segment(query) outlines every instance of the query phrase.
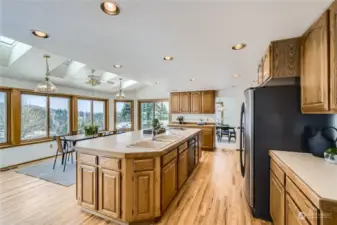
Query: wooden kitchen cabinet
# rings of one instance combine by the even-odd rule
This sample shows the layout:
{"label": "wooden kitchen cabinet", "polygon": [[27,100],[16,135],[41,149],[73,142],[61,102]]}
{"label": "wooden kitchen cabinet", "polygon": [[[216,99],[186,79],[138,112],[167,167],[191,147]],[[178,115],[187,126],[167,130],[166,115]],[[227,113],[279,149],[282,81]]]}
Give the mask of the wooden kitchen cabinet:
{"label": "wooden kitchen cabinet", "polygon": [[330,96],[330,106],[332,111],[337,112],[337,1],[334,1],[334,2],[331,7],[329,13],[330,11]]}
{"label": "wooden kitchen cabinet", "polygon": [[186,180],[188,176],[188,150],[185,150],[185,151],[180,154],[179,153],[178,166],[178,189],[180,189],[182,185],[183,185]]}
{"label": "wooden kitchen cabinet", "polygon": [[135,172],[134,175],[134,205],[133,209],[134,219],[137,220],[143,220],[151,218],[154,216],[154,171],[142,171],[140,172]]}
{"label": "wooden kitchen cabinet", "polygon": [[120,200],[121,189],[120,191],[121,185],[120,179],[121,175],[120,172],[105,169],[99,168],[99,179],[98,190],[99,196],[98,200],[99,204],[99,212],[110,217],[115,218],[120,218],[121,198]]}
{"label": "wooden kitchen cabinet", "polygon": [[263,83],[263,69],[262,65],[263,67],[262,59],[258,66],[258,70],[257,73],[258,77],[257,81],[258,85],[264,84]]}
{"label": "wooden kitchen cabinet", "polygon": [[202,111],[202,99],[201,92],[191,92],[191,113],[201,113]]}
{"label": "wooden kitchen cabinet", "polygon": [[316,113],[329,111],[329,60],[328,38],[329,32],[328,22],[329,18],[329,12],[327,11],[318,19],[302,37],[301,49],[302,59],[301,82],[302,106],[302,113]]}
{"label": "wooden kitchen cabinet", "polygon": [[213,91],[203,91],[202,94],[202,113],[205,114],[214,114],[215,112],[215,92]]}
{"label": "wooden kitchen cabinet", "polygon": [[161,198],[162,211],[164,211],[167,207],[175,195],[177,191],[177,159],[175,158],[168,164],[164,167],[162,169],[162,189]]}
{"label": "wooden kitchen cabinet", "polygon": [[270,170],[270,214],[273,220],[273,224],[276,225],[285,225],[284,222],[284,214],[285,194],[285,190],[284,188],[278,179],[277,179],[272,170]]}
{"label": "wooden kitchen cabinet", "polygon": [[286,204],[285,209],[286,213],[285,218],[285,225],[310,225],[310,223],[304,218],[304,214],[303,217],[300,210],[288,194],[286,197]]}
{"label": "wooden kitchen cabinet", "polygon": [[214,147],[214,137],[213,137],[214,135],[212,131],[208,130],[203,130],[202,138],[203,148],[209,149],[213,149]]}
{"label": "wooden kitchen cabinet", "polygon": [[262,60],[263,64],[263,82],[266,82],[271,76],[271,50],[270,46],[269,46],[266,51],[264,55]]}
{"label": "wooden kitchen cabinet", "polygon": [[78,194],[78,198],[79,204],[83,207],[90,209],[96,210],[97,208],[97,197],[95,193],[96,193],[97,183],[97,168],[94,166],[80,164],[82,165],[79,165],[78,177],[79,175],[78,183],[79,181]]}
{"label": "wooden kitchen cabinet", "polygon": [[191,107],[190,109],[191,103],[191,93],[189,92],[181,92],[180,95],[180,103],[179,101],[180,107],[180,113],[190,113],[191,109],[190,111]]}
{"label": "wooden kitchen cabinet", "polygon": [[171,113],[179,113],[180,111],[180,94],[178,93],[171,93],[170,96],[170,105]]}

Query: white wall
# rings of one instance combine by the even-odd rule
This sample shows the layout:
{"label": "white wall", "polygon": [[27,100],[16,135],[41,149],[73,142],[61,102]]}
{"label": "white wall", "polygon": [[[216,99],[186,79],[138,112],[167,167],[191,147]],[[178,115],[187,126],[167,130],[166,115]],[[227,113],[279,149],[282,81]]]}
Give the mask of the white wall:
{"label": "white wall", "polygon": [[[29,145],[15,147],[2,149],[0,151],[0,168],[31,161],[38,159],[43,158],[54,155],[56,151],[56,145],[54,141],[37,144]],[[91,97],[98,97],[105,98],[109,99],[109,128],[111,131],[114,127],[114,121],[113,117],[114,109],[114,101],[113,103],[114,94],[107,93],[101,92],[96,92],[92,93],[91,91],[73,88],[56,85],[58,89],[57,93],[73,94]],[[34,89],[37,83],[34,82],[18,80],[14,79],[10,79],[6,77],[0,77],[0,86],[12,87],[17,88]],[[129,92],[125,95],[132,100],[135,96],[135,93]],[[52,147],[49,145],[52,144]]]}
{"label": "white wall", "polygon": [[184,122],[199,122],[201,118],[205,122],[215,122],[216,120],[215,114],[172,114],[171,118],[172,120],[172,122],[178,122],[177,119],[178,116],[183,116],[184,118]]}

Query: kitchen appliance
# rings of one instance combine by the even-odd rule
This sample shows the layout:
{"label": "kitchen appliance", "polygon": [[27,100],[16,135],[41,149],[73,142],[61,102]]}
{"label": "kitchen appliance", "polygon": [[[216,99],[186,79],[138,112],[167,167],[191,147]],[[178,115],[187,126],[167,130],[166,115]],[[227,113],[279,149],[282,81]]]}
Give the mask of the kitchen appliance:
{"label": "kitchen appliance", "polygon": [[195,154],[197,145],[196,140],[197,139],[193,138],[189,141],[188,146],[189,146],[188,149],[188,174],[190,174],[193,170],[195,166]]}
{"label": "kitchen appliance", "polygon": [[240,156],[241,172],[244,179],[244,194],[251,208],[254,217],[270,220],[269,207],[269,193],[270,161],[268,153],[270,150],[295,151],[300,152],[308,152],[308,136],[305,131],[308,127],[320,129],[324,127],[333,126],[337,121],[335,115],[305,115],[301,113],[300,87],[296,86],[276,86],[272,87],[260,87],[247,89],[244,93],[244,102],[241,107],[240,126]]}

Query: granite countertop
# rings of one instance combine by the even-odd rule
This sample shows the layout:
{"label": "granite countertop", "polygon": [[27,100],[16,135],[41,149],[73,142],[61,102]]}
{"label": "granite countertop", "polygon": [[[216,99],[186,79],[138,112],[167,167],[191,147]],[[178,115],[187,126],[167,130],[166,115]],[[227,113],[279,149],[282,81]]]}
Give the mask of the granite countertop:
{"label": "granite countertop", "polygon": [[130,145],[141,141],[148,140],[152,140],[152,134],[143,134],[143,130],[128,132],[122,134],[110,136],[100,137],[93,139],[78,142],[75,147],[75,150],[82,153],[90,154],[94,154],[102,156],[110,156],[123,158],[144,157],[149,157],[158,156],[164,154],[173,148],[178,146],[192,137],[201,131],[201,129],[188,128],[183,130],[169,129],[164,133],[156,136],[165,135],[177,135],[182,137],[172,142],[171,142],[159,149],[148,148],[134,147],[127,147]]}
{"label": "granite countertop", "polygon": [[314,156],[310,153],[289,152],[285,151],[270,151],[278,158],[308,186],[320,197],[327,200],[336,201],[337,203],[337,164],[333,164],[326,162],[323,158],[319,158]]}

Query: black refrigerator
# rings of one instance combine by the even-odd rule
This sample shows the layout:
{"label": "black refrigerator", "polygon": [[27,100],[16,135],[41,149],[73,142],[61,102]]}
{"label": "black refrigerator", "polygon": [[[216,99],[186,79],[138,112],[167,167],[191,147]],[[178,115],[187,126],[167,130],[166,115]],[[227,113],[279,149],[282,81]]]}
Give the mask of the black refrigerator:
{"label": "black refrigerator", "polygon": [[300,87],[296,86],[277,86],[273,87],[260,87],[247,89],[244,93],[244,103],[242,104],[240,121],[240,156],[241,172],[244,179],[244,185],[243,189],[246,199],[251,207],[253,216],[260,219],[270,220],[269,205],[269,187],[270,177],[269,166],[270,168],[269,150],[280,150],[287,151],[308,152],[308,146],[307,141],[309,136],[306,131],[313,128],[321,128],[334,125],[334,115],[305,115],[301,113]]}

